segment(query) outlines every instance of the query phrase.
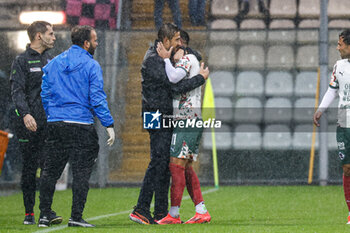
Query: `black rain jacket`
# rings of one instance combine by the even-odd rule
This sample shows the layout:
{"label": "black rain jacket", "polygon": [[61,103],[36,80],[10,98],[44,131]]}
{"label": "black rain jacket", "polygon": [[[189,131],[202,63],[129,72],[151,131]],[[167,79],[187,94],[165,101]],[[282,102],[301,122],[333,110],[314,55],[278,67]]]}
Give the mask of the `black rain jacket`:
{"label": "black rain jacket", "polygon": [[43,75],[42,68],[53,58],[46,50],[41,54],[34,50],[30,48],[30,45],[28,44],[25,51],[17,56],[12,64],[10,80],[11,90],[11,96],[17,110],[17,114],[23,118],[27,114],[31,114],[36,121],[46,121],[46,115],[42,103],[40,93],[41,93],[42,75]]}

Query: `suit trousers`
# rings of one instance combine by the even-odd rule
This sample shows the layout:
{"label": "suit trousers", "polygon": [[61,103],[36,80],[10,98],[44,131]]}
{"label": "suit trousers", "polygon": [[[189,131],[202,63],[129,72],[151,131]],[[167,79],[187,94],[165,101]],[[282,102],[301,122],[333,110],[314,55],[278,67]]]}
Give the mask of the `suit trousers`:
{"label": "suit trousers", "polygon": [[73,178],[72,189],[73,196],[71,216],[74,219],[80,219],[82,216],[86,201],[89,188],[89,181],[92,170],[97,158],[99,149],[97,133],[93,125],[89,125],[61,122],[48,122],[48,139],[46,145],[50,154],[47,156],[42,174],[40,189],[40,203],[39,207],[41,211],[41,215],[48,215],[50,212],[56,183],[64,169],[67,162],[69,161],[71,165]]}
{"label": "suit trousers", "polygon": [[137,208],[140,208],[149,211],[151,202],[154,194],[155,200],[154,215],[167,213],[168,209],[168,195],[170,179],[169,163],[170,159],[170,146],[172,134],[172,129],[160,129],[158,130],[148,130],[150,137],[150,144],[151,160],[146,171],[143,181],[138,201]]}

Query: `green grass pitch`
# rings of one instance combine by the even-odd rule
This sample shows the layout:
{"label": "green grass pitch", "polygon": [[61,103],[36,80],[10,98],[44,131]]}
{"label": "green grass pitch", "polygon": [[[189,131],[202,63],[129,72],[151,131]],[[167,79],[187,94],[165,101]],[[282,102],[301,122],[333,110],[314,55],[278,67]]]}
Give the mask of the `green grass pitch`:
{"label": "green grass pitch", "polygon": [[[71,200],[71,190],[55,192],[53,209],[65,219],[61,225],[48,228],[40,228],[36,226],[26,226],[22,225],[24,213],[21,193],[0,197],[0,232],[102,232],[106,233],[113,232],[213,232],[217,233],[226,232],[323,232],[329,233],[350,231],[350,225],[346,225],[346,219],[348,213],[343,194],[342,186],[329,186],[325,187],[313,186],[226,186],[213,191],[211,187],[202,188],[206,205],[212,217],[212,222],[208,224],[192,225],[143,225],[135,223],[129,220],[128,215],[136,203],[140,188],[120,188],[90,189],[88,199],[83,218],[98,226],[92,229],[74,228],[67,228],[67,221],[70,216]],[[180,211],[181,219],[185,221],[194,215],[194,208],[192,202],[185,191],[184,198]],[[39,214],[37,201],[35,211],[37,220]]]}

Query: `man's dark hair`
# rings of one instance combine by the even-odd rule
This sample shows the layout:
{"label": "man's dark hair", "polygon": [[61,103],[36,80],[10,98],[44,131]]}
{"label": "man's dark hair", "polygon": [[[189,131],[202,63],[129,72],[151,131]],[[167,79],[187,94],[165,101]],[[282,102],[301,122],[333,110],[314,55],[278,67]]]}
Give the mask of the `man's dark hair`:
{"label": "man's dark hair", "polygon": [[85,41],[90,41],[91,39],[91,31],[92,31],[96,30],[92,27],[87,25],[80,26],[82,25],[78,25],[78,26],[73,27],[71,31],[71,39],[73,44],[78,46],[83,47]]}
{"label": "man's dark hair", "polygon": [[347,30],[342,31],[339,36],[339,38],[341,37],[343,38],[343,42],[347,45],[350,45],[350,29],[345,29]]}
{"label": "man's dark hair", "polygon": [[180,31],[180,30],[175,24],[171,23],[167,23],[162,25],[158,32],[158,40],[163,41],[163,39],[168,38],[170,40],[174,37],[176,33]]}
{"label": "man's dark hair", "polygon": [[27,29],[27,33],[29,38],[31,42],[35,39],[35,35],[39,32],[41,33],[45,33],[48,29],[47,30],[47,26],[52,26],[51,24],[45,21],[34,21]]}
{"label": "man's dark hair", "polygon": [[190,39],[189,35],[186,31],[182,30],[180,32],[180,36],[183,41],[188,45],[189,45]]}

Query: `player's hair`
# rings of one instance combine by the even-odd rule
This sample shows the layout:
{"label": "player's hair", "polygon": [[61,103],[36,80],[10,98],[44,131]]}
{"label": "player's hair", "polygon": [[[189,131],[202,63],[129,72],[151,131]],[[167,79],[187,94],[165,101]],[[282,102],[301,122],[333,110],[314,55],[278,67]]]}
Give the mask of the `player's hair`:
{"label": "player's hair", "polygon": [[180,30],[180,36],[182,40],[184,40],[187,45],[189,45],[190,39],[189,35],[186,31],[182,30]]}
{"label": "player's hair", "polygon": [[343,31],[339,34],[339,38],[341,37],[343,38],[343,42],[347,45],[350,45],[350,29],[347,29]]}
{"label": "player's hair", "polygon": [[158,32],[158,40],[163,41],[163,39],[168,38],[170,40],[174,37],[176,33],[180,31],[180,30],[175,24],[171,23],[167,23],[162,25]]}
{"label": "player's hair", "polygon": [[92,31],[96,30],[92,27],[87,25],[79,25],[74,27],[73,27],[71,31],[71,39],[73,44],[78,46],[83,47],[85,41],[90,41],[91,39],[91,31]]}
{"label": "player's hair", "polygon": [[48,26],[52,26],[51,24],[45,21],[34,21],[27,29],[27,33],[29,38],[31,42],[35,39],[35,37],[38,32],[43,33],[44,33],[48,30],[47,27]]}

